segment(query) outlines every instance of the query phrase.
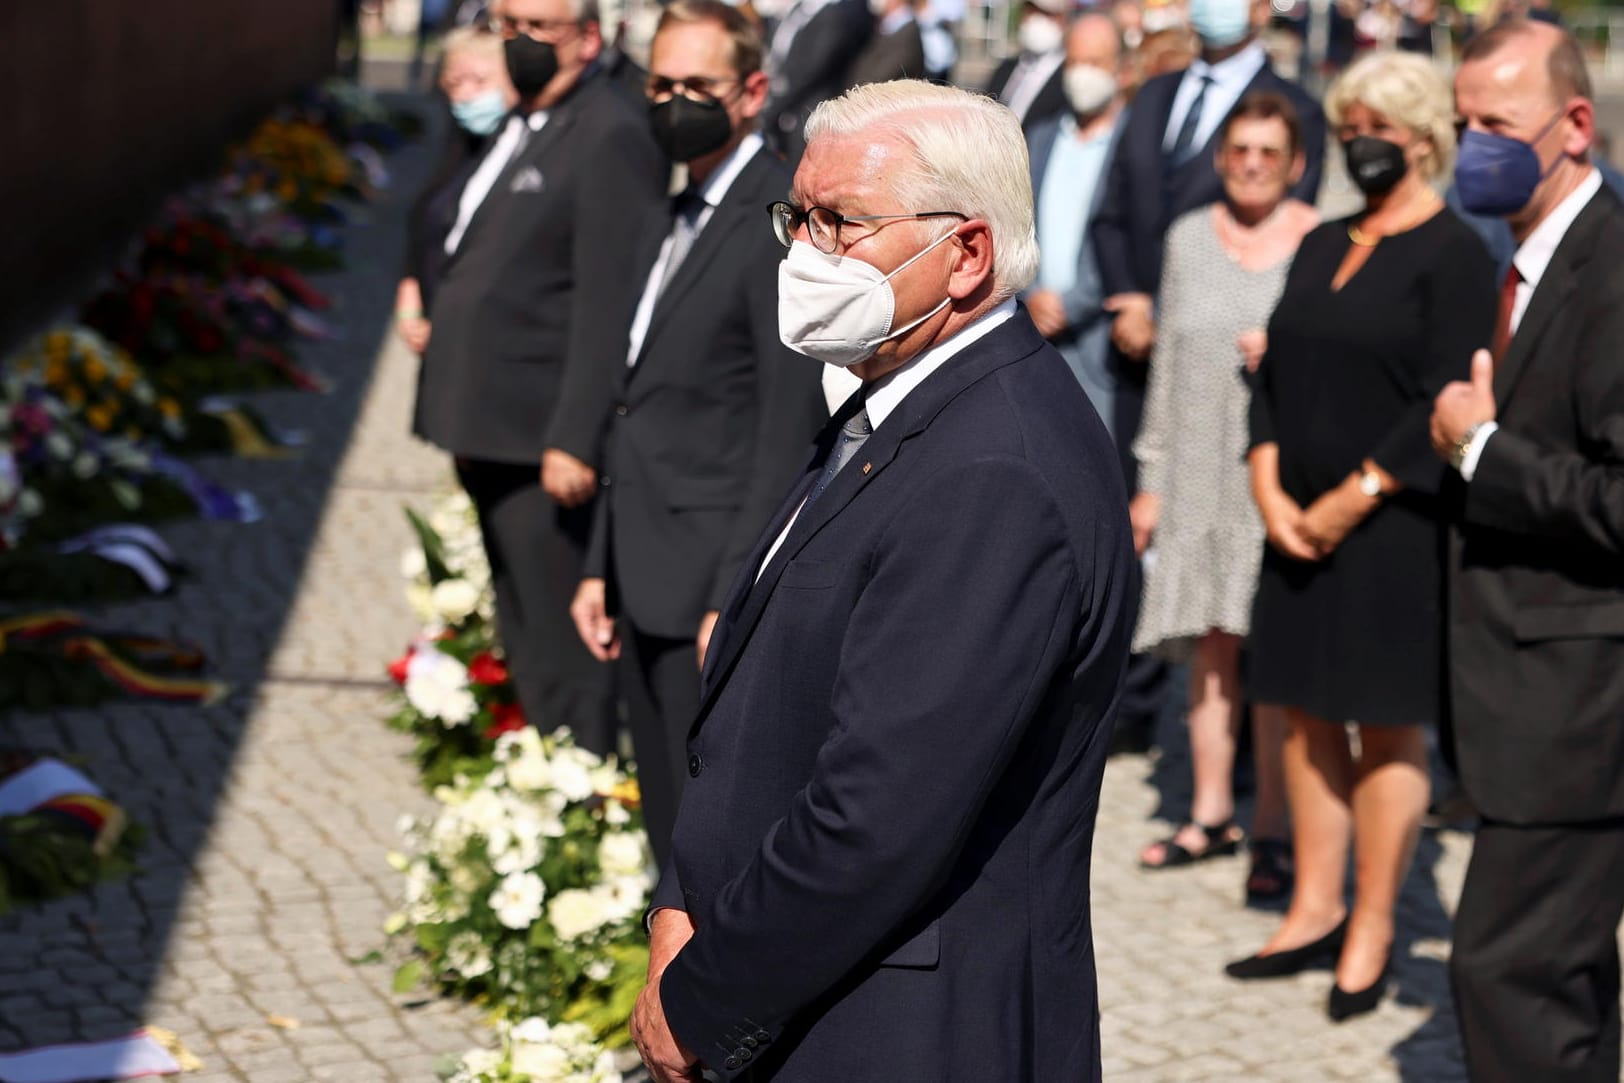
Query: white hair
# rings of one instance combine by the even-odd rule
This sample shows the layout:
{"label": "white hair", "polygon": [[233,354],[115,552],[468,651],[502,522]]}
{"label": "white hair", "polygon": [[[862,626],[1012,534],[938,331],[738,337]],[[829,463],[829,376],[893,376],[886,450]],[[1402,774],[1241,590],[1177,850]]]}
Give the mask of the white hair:
{"label": "white hair", "polygon": [[956,211],[989,223],[993,240],[995,300],[1002,300],[1023,290],[1035,277],[1039,261],[1027,149],[1021,126],[1009,109],[988,96],[917,80],[898,80],[858,86],[817,106],[806,123],[805,135],[808,145],[822,138],[868,133],[894,135],[914,149],[913,165],[888,178],[893,192],[904,205],[916,211]]}

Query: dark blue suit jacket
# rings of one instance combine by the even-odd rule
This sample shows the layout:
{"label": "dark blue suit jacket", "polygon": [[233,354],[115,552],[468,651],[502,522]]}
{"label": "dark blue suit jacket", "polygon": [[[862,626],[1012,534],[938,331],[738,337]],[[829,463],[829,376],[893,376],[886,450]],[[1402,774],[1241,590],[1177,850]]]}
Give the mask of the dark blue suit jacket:
{"label": "dark blue suit jacket", "polygon": [[[1071,372],[1021,311],[924,381],[888,416],[817,501],[806,508],[758,582],[757,565],[814,480],[821,457],[811,461],[742,568],[711,645],[671,861],[654,903],[688,910],[698,931],[663,976],[662,998],[673,1031],[718,1077],[784,1081],[1044,1082],[1099,1079],[1098,1011],[1088,906],[1090,847],[1103,766],[1128,650],[1137,580],[1116,453]],[[858,404],[855,395],[824,430],[823,450]]]}
{"label": "dark blue suit jacket", "polygon": [[[1092,227],[1094,249],[1107,295],[1137,292],[1155,295],[1159,288],[1165,232],[1185,212],[1218,201],[1224,193],[1214,163],[1216,132],[1206,146],[1175,168],[1162,146],[1183,71],[1155,77],[1136,94],[1106,180],[1106,190]],[[1291,194],[1305,202],[1315,204],[1321,179],[1326,133],[1324,115],[1319,105],[1295,84],[1281,78],[1266,63],[1242,94],[1273,90],[1286,96],[1300,113],[1307,168]]]}

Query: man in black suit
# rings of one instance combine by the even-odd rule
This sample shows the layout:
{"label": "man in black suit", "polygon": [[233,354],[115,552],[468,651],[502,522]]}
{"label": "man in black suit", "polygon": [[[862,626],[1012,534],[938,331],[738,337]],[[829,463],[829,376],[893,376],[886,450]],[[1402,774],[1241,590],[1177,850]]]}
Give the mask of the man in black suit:
{"label": "man in black suit", "polygon": [[923,78],[927,69],[921,28],[915,10],[915,0],[881,0],[876,6],[874,35],[852,63],[846,78],[847,87],[905,78]]}
{"label": "man in black suit", "polygon": [[1075,9],[1071,0],[1026,0],[1018,30],[1019,52],[999,63],[985,89],[987,93],[1009,107],[1026,129],[1063,114],[1068,106],[1063,85],[1064,39],[1070,13]]}
{"label": "man in black suit", "polygon": [[1436,400],[1432,442],[1464,479],[1460,514],[1452,537],[1449,634],[1454,754],[1461,781],[1482,817],[1455,924],[1451,977],[1472,1080],[1617,1082],[1620,1065],[1620,967],[1616,936],[1624,908],[1624,368],[1618,353],[1624,338],[1624,209],[1589,160],[1595,115],[1582,55],[1571,36],[1552,25],[1518,20],[1488,29],[1468,44],[1455,80],[1456,112],[1465,122],[1455,180],[1467,209],[1506,217],[1518,246],[1505,282],[1494,348],[1474,357],[1472,381],[1448,385]]}
{"label": "man in black suit", "polygon": [[633,1034],[657,1081],[715,1078],[802,1083],[917,1080],[1060,1081],[1099,1079],[1098,1009],[1087,907],[1092,827],[1137,590],[1121,478],[1107,434],[1067,366],[1014,301],[1037,267],[1022,131],[1007,110],[983,95],[911,80],[860,86],[812,115],[808,151],[776,225],[794,244],[780,274],[780,333],[794,349],[851,369],[864,383],[837,414],[741,569],[712,640],[671,858],[653,901],[650,980],[633,1015]]}
{"label": "man in black suit", "polygon": [[647,830],[657,858],[663,861],[687,767],[684,742],[699,705],[699,664],[728,587],[827,416],[818,384],[821,366],[786,349],[778,338],[777,271],[784,252],[763,224],[763,208],[788,192],[792,175],[764,145],[756,126],[767,92],[760,37],[745,16],[720,0],[673,0],[664,10],[652,45],[649,87],[655,136],[675,160],[688,162],[689,189],[642,227],[645,242],[628,276],[641,289],[634,320],[614,378],[616,394],[598,511],[585,574],[571,609],[583,640],[598,658],[622,660]]}
{"label": "man in black suit", "polygon": [[873,19],[866,0],[794,0],[773,31],[765,67],[769,80],[769,97],[763,112],[763,126],[768,145],[794,167],[804,149],[803,128],[807,117],[818,104],[844,91],[847,69],[873,33]]}
{"label": "man in black suit", "polygon": [[579,641],[567,610],[580,576],[610,399],[609,368],[624,357],[624,334],[632,313],[623,275],[639,239],[638,226],[662,203],[667,168],[642,119],[596,68],[601,45],[594,0],[504,0],[500,14],[507,64],[521,102],[478,163],[458,198],[456,219],[445,242],[447,260],[431,315],[434,329],[424,359],[413,431],[455,455],[460,480],[476,505],[495,586],[499,629],[525,714],[538,727],[571,726],[587,748],[608,752],[613,738],[607,673]]}

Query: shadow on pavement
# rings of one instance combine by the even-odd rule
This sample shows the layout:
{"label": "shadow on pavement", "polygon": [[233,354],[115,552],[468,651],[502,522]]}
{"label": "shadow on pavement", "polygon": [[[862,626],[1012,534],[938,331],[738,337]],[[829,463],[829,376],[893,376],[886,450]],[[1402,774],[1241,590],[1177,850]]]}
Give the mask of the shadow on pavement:
{"label": "shadow on pavement", "polygon": [[[230,839],[233,875],[197,883],[201,854],[223,843],[210,837],[223,802],[245,799],[231,790],[248,730],[271,724],[254,716],[272,685],[346,683],[273,670],[276,658],[334,483],[392,318],[393,287],[402,259],[404,213],[436,154],[434,130],[388,159],[395,184],[358,213],[346,236],[346,269],[312,279],[334,301],[335,340],[304,344],[300,359],[332,381],[330,394],[268,392],[251,400],[275,425],[305,430],[310,441],[300,457],[286,461],[221,459],[199,462],[213,479],[258,496],[266,517],[256,525],[186,522],[161,530],[192,571],[169,597],[83,609],[97,626],[156,634],[197,643],[232,691],[223,702],[204,708],[116,700],[99,708],[0,715],[0,747],[17,747],[73,759],[149,833],[136,875],[41,907],[21,909],[0,919],[0,1051],[121,1035],[148,1020],[153,991],[160,982],[196,1016],[224,1029],[257,1014],[235,993],[235,979],[226,967],[277,938],[258,902],[276,892],[317,891],[324,842],[292,829],[279,840],[279,805],[320,805],[321,777],[287,778],[281,792],[254,794],[256,822],[268,825],[261,837]],[[257,875],[263,861],[298,849],[309,857],[302,870],[291,865],[275,880]],[[337,808],[325,830],[337,835],[351,828]],[[391,99],[428,115],[427,99]],[[164,972],[187,960],[184,979]],[[183,1041],[209,1043],[207,1035],[182,1034]],[[256,743],[279,738],[256,731]]]}

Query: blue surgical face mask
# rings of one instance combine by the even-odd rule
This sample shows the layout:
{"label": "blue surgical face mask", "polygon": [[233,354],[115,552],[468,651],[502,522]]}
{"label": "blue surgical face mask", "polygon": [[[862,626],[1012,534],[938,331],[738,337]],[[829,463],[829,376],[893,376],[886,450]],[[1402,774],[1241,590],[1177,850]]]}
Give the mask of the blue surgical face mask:
{"label": "blue surgical face mask", "polygon": [[453,117],[460,126],[471,133],[482,136],[490,135],[497,130],[509,110],[501,90],[492,90],[469,100],[460,102],[453,101],[450,106]]}
{"label": "blue surgical face mask", "polygon": [[[1529,141],[1492,133],[1468,130],[1461,135],[1455,173],[1456,188],[1464,209],[1474,214],[1491,217],[1504,217],[1515,214],[1526,206],[1550,170],[1543,168],[1534,144],[1544,137],[1566,113],[1565,106]],[[1560,155],[1551,169],[1561,160]]]}
{"label": "blue surgical face mask", "polygon": [[1250,19],[1250,0],[1189,0],[1189,22],[1206,47],[1222,49],[1238,44],[1246,39],[1251,32]]}

